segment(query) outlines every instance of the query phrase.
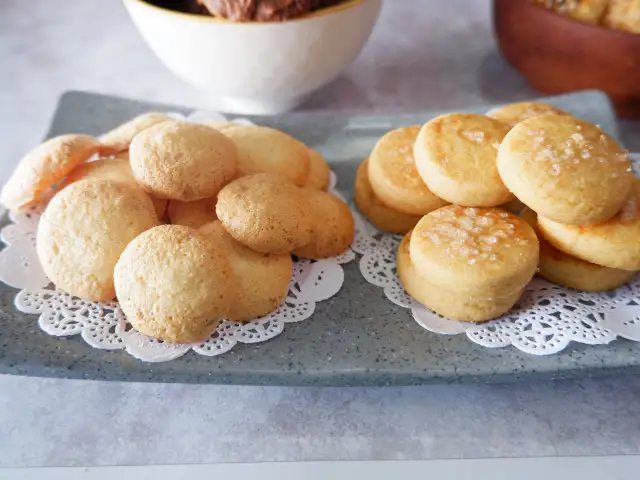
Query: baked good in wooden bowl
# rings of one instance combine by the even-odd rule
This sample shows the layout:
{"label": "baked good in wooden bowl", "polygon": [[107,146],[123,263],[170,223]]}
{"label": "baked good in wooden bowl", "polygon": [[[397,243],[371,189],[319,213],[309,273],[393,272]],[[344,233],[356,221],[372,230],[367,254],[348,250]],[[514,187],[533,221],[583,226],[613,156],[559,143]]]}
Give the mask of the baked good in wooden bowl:
{"label": "baked good in wooden bowl", "polygon": [[494,29],[498,45],[505,59],[519,70],[535,88],[546,94],[553,94],[590,89],[600,89],[611,97],[619,117],[640,118],[640,19],[633,9],[640,11],[640,3],[636,0],[598,0],[584,1],[494,0]]}

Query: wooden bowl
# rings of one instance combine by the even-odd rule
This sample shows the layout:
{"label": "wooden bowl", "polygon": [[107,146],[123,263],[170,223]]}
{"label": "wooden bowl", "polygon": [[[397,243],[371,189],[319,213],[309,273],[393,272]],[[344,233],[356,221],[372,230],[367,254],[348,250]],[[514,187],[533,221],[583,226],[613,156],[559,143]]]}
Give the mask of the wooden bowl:
{"label": "wooden bowl", "polygon": [[610,96],[620,117],[640,118],[640,35],[613,30],[580,22],[548,10],[527,0],[493,0],[494,28],[499,48],[506,60],[519,70],[535,88],[546,94],[556,94],[589,89],[602,90]]}

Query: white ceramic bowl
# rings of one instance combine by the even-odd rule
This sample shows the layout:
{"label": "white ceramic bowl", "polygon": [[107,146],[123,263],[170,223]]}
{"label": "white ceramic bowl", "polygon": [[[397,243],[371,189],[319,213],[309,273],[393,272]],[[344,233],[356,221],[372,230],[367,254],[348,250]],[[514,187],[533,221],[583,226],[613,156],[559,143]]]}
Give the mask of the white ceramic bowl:
{"label": "white ceramic bowl", "polygon": [[366,43],[378,18],[382,0],[349,0],[334,7],[321,10],[300,18],[284,22],[262,23],[237,23],[211,17],[181,13],[157,7],[140,0],[122,0],[144,39],[163,63],[180,78],[216,96],[216,107],[224,111],[248,114],[275,114],[295,108],[313,91],[329,83],[354,61]]}

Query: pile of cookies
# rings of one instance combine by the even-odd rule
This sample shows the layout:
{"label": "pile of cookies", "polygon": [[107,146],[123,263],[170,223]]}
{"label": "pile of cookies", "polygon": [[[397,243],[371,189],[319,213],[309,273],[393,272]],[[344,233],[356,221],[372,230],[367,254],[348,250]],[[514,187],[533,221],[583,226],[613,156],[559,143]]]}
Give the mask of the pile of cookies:
{"label": "pile of cookies", "polygon": [[603,291],[615,288],[631,280],[640,267],[640,180],[635,177],[625,151],[611,138],[598,128],[550,105],[534,102],[524,102],[505,106],[482,115],[456,113],[439,116],[421,126],[402,128],[389,132],[378,141],[368,159],[361,164],[356,176],[355,200],[361,211],[381,231],[405,235],[397,255],[397,270],[400,281],[412,297],[443,316],[460,321],[483,321],[498,317],[511,309],[536,271],[545,278],[560,285],[587,291]]}
{"label": "pile of cookies", "polygon": [[327,192],[330,170],[321,154],[282,132],[266,127],[231,123],[197,124],[177,121],[162,113],[147,113],[129,121],[98,139],[78,133],[51,138],[23,157],[0,195],[1,203],[15,212],[48,201],[39,223],[35,246],[44,271],[58,289],[91,302],[116,299],[133,327],[144,334],[172,343],[191,343],[204,341],[223,319],[245,322],[274,311],[286,297],[292,277],[292,255],[316,260],[343,254],[354,238],[354,223],[349,207],[341,200]]}

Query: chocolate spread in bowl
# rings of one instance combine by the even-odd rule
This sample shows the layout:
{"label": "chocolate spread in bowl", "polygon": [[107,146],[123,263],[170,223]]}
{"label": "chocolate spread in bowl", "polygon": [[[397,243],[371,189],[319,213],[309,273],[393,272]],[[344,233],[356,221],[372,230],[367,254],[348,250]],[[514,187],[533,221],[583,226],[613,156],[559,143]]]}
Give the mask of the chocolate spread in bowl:
{"label": "chocolate spread in bowl", "polygon": [[260,22],[283,21],[299,17],[307,13],[338,4],[346,0],[147,0],[151,3],[162,7],[185,12],[217,16],[237,22]]}

